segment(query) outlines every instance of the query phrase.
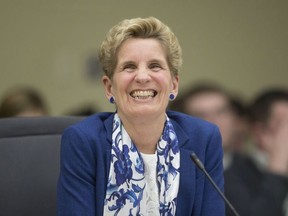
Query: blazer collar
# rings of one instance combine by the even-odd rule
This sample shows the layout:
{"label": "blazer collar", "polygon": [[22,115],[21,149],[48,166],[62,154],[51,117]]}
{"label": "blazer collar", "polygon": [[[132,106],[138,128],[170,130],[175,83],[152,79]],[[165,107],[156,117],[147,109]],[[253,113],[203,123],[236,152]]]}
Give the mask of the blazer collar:
{"label": "blazer collar", "polygon": [[184,147],[188,142],[189,138],[189,136],[187,134],[182,128],[179,124],[179,123],[174,120],[170,118],[170,119],[172,123],[176,134],[178,139],[179,147],[180,148]]}
{"label": "blazer collar", "polygon": [[[177,122],[171,118],[170,119],[172,123],[178,139],[179,147],[179,148],[184,147],[187,142],[188,142],[189,138],[189,137],[187,134]],[[107,133],[106,134],[106,138],[108,142],[112,144],[112,132],[113,124],[114,114],[116,113],[111,113],[104,121],[105,128]],[[169,117],[169,114],[168,115]]]}
{"label": "blazer collar", "polygon": [[104,126],[106,130],[106,138],[108,142],[112,145],[112,136],[113,126],[114,114],[116,113],[111,113],[104,121]]}

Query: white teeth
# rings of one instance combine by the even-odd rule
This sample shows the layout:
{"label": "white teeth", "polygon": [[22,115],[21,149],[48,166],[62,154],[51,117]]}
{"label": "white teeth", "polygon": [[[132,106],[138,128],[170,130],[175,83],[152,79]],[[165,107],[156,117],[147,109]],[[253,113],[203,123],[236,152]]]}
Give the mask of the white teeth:
{"label": "white teeth", "polygon": [[154,91],[150,90],[151,91],[135,91],[131,94],[133,98],[134,97],[150,97],[148,96],[153,97],[154,95]]}

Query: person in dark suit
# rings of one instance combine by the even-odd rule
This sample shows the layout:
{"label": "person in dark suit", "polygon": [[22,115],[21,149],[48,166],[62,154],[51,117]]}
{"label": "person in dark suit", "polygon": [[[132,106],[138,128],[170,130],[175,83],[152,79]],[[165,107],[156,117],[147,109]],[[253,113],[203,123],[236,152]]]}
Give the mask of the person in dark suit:
{"label": "person in dark suit", "polygon": [[169,100],[174,100],[178,93],[179,77],[178,73],[182,62],[181,49],[176,37],[169,27],[154,17],[147,18],[136,18],[122,21],[112,28],[108,33],[100,48],[99,57],[105,74],[102,79],[107,99],[115,105],[116,112],[108,113],[98,113],[77,124],[66,129],[63,135],[61,147],[61,167],[58,185],[57,205],[59,216],[70,215],[88,216],[117,215],[145,215],[210,216],[214,215],[221,216],[225,214],[224,202],[208,180],[190,159],[191,152],[195,152],[204,164],[208,172],[223,191],[224,186],[221,139],[219,129],[213,124],[181,113],[166,111]]}

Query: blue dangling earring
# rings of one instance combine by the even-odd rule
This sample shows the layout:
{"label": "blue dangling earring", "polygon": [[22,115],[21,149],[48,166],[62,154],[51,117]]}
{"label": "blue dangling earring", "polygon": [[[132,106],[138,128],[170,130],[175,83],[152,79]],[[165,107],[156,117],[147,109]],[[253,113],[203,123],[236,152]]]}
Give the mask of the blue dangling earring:
{"label": "blue dangling earring", "polygon": [[169,98],[170,101],[173,101],[175,99],[175,95],[172,93],[170,93]]}
{"label": "blue dangling earring", "polygon": [[110,103],[113,104],[115,103],[115,100],[113,96],[111,96],[109,100]]}

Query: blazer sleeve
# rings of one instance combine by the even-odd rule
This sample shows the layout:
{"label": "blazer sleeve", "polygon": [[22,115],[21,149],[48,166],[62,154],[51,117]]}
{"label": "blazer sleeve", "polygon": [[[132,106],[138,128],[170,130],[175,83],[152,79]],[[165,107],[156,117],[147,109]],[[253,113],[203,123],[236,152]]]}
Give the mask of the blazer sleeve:
{"label": "blazer sleeve", "polygon": [[83,132],[78,127],[70,127],[64,131],[61,142],[60,159],[60,174],[57,189],[57,216],[95,216],[95,161],[91,147]]}
{"label": "blazer sleeve", "polygon": [[[207,171],[211,177],[215,182],[222,192],[224,191],[224,187],[223,164],[223,157],[222,142],[220,133],[217,127],[214,127],[214,129],[206,149],[205,156],[205,160],[204,164]],[[224,216],[225,214],[225,205],[224,201],[208,179],[208,178],[204,176],[205,179],[204,184],[203,200],[202,207],[202,214],[200,215],[211,216],[211,215]]]}

